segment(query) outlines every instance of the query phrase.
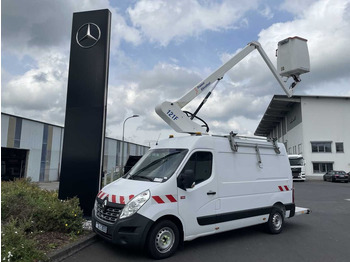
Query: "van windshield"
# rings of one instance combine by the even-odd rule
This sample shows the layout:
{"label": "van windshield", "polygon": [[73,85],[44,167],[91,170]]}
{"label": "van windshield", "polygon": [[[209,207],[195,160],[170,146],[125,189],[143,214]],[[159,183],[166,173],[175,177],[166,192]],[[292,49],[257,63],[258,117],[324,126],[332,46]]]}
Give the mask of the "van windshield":
{"label": "van windshield", "polygon": [[163,182],[169,179],[173,174],[181,162],[188,151],[187,149],[155,149],[147,152],[130,171],[126,174],[125,179],[142,180],[146,180],[154,182]]}
{"label": "van windshield", "polygon": [[303,158],[290,158],[289,161],[291,166],[302,166],[303,164]]}

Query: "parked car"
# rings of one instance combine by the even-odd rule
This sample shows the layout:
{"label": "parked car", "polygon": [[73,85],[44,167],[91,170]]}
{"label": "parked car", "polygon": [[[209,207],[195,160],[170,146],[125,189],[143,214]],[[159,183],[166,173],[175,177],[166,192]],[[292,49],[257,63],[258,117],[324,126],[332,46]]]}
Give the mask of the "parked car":
{"label": "parked car", "polygon": [[349,181],[349,175],[344,171],[338,171],[332,170],[334,171],[330,171],[324,174],[323,179],[325,181],[335,182],[340,181],[340,182],[342,181],[346,183],[350,182]]}
{"label": "parked car", "polygon": [[348,177],[348,181],[350,182],[350,172],[347,173]]}

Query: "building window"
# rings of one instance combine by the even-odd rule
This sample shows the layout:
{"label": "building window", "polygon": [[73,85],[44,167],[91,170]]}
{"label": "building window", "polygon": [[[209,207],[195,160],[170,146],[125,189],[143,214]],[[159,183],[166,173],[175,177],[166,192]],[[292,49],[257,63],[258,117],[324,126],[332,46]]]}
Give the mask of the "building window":
{"label": "building window", "polygon": [[344,153],[344,147],[342,142],[337,142],[335,143],[336,147],[336,152],[339,153]]}
{"label": "building window", "polygon": [[331,152],[331,143],[333,142],[311,142],[312,150],[312,152]]}
{"label": "building window", "polygon": [[298,144],[298,154],[302,154],[302,144]]}
{"label": "building window", "polygon": [[15,136],[14,139],[14,147],[16,148],[20,148],[21,133],[22,127],[22,119],[20,118],[16,118]]}
{"label": "building window", "polygon": [[333,163],[313,163],[313,173],[325,173],[329,171],[333,170]]}
{"label": "building window", "polygon": [[285,117],[281,123],[282,127],[282,135],[286,135],[286,120],[284,119],[286,119]]}

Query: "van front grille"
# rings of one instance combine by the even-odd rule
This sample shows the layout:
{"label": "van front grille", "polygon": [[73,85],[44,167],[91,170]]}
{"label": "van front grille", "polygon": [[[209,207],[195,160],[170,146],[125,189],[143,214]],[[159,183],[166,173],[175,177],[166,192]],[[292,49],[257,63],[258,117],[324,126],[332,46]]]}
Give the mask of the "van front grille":
{"label": "van front grille", "polygon": [[119,217],[123,207],[119,207],[107,206],[103,207],[101,202],[97,204],[96,216],[102,220],[106,222],[113,223],[115,223]]}

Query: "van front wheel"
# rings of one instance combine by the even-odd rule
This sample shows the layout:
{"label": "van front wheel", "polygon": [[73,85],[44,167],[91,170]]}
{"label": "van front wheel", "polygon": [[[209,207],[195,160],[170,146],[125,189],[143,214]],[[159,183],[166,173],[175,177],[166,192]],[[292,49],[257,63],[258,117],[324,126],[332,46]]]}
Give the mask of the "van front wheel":
{"label": "van front wheel", "polygon": [[149,253],[152,258],[157,259],[163,259],[169,257],[175,253],[178,247],[179,243],[179,230],[177,226],[173,222],[169,220],[162,220],[154,225],[151,229],[149,233],[146,246]]}
{"label": "van front wheel", "polygon": [[273,207],[267,224],[267,228],[269,233],[274,234],[278,234],[282,231],[284,224],[284,217],[283,212],[280,208],[274,207]]}

